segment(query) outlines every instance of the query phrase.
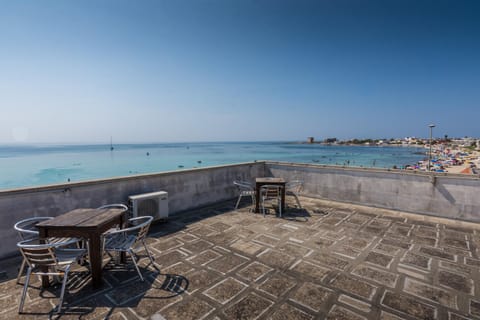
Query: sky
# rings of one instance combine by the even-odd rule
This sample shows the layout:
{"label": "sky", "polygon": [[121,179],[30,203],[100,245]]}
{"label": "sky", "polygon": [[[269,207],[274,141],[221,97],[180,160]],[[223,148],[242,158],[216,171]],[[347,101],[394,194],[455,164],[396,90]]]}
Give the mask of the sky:
{"label": "sky", "polygon": [[103,1],[0,0],[0,143],[110,143],[110,136],[115,143],[202,141],[300,141],[312,136],[319,140],[331,137],[342,139],[360,138],[429,137],[429,123],[437,125],[433,130],[434,137],[480,137],[480,1],[404,0],[393,1],[327,0],[208,0]]}

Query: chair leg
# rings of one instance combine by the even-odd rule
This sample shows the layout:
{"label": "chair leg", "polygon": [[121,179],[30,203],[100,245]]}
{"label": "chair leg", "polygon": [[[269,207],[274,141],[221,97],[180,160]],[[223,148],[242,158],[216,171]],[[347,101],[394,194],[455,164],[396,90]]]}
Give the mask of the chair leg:
{"label": "chair leg", "polygon": [[23,258],[22,264],[21,264],[18,275],[17,276],[17,285],[20,281],[20,279],[23,273],[25,268],[26,262],[25,258]]}
{"label": "chair leg", "polygon": [[144,281],[143,277],[139,269],[136,261],[134,252],[130,249],[127,251],[131,257],[138,274],[139,274],[139,276],[142,282]]}
{"label": "chair leg", "polygon": [[154,260],[149,251],[147,246],[144,239],[143,241],[142,239],[142,242],[146,252],[147,252],[148,258],[149,256],[150,261],[155,268],[154,261]]}
{"label": "chair leg", "polygon": [[27,272],[24,286],[23,290],[19,307],[19,313],[22,313],[25,300],[26,294],[30,279],[31,273],[31,267],[29,266],[27,270]]}
{"label": "chair leg", "polygon": [[59,304],[57,307],[57,311],[59,314],[62,308],[64,296],[68,274],[70,269],[70,265],[65,268],[65,271],[62,284],[62,285],[60,297]]}
{"label": "chair leg", "polygon": [[235,210],[237,210],[241,199],[242,198],[241,194],[238,198],[235,208]]}
{"label": "chair leg", "polygon": [[279,215],[281,219],[282,217],[282,204],[281,197],[278,197],[277,200],[278,205],[279,209]]}
{"label": "chair leg", "polygon": [[297,204],[300,209],[302,209],[302,207],[299,200],[298,196],[295,194],[294,195],[294,196],[296,200]]}

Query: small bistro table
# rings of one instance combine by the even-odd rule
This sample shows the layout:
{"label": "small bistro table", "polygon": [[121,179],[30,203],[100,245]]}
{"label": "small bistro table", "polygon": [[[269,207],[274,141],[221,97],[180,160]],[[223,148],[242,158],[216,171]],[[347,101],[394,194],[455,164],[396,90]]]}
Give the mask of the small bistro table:
{"label": "small bistro table", "polygon": [[[50,237],[75,237],[88,239],[89,251],[89,259],[91,267],[92,279],[93,286],[97,288],[102,285],[102,256],[101,235],[115,225],[123,226],[126,221],[126,213],[123,209],[111,208],[106,209],[77,209],[73,210],[49,220],[44,221],[36,225],[39,231],[39,238],[44,239]],[[42,286],[45,287],[49,286],[48,276],[42,276]]]}
{"label": "small bistro table", "polygon": [[260,190],[261,186],[266,185],[278,185],[283,186],[281,196],[281,211],[284,212],[285,210],[285,186],[286,182],[285,179],[281,178],[266,177],[262,177],[260,178],[256,178],[256,187],[255,192],[256,190],[255,198],[256,196],[255,211],[256,213],[260,213]]}

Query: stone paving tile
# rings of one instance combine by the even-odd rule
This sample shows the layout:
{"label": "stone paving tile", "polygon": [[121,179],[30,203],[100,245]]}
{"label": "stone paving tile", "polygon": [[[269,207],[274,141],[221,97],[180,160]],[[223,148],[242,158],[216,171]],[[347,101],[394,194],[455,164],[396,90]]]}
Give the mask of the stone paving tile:
{"label": "stone paving tile", "polygon": [[360,255],[361,253],[362,252],[358,250],[348,246],[342,245],[340,246],[333,249],[333,250],[336,254],[344,256],[348,258],[354,259]]}
{"label": "stone paving tile", "polygon": [[149,246],[156,249],[161,252],[166,251],[168,251],[175,248],[181,247],[184,243],[178,239],[172,238],[171,238],[164,241],[159,241]]}
{"label": "stone paving tile", "polygon": [[210,287],[220,279],[222,279],[220,275],[216,273],[203,270],[198,270],[188,275],[189,284],[187,288],[187,292],[191,294],[199,290]]}
{"label": "stone paving tile", "polygon": [[261,297],[254,293],[249,293],[248,295],[229,307],[224,310],[224,314],[226,315],[228,319],[239,319],[252,320],[256,319],[266,312],[272,306],[274,302],[265,298]]}
{"label": "stone paving tile", "polygon": [[210,249],[204,251],[197,255],[186,259],[191,263],[195,265],[204,265],[220,257],[222,257],[222,255]]}
{"label": "stone paving tile", "polygon": [[295,279],[282,273],[276,273],[265,280],[262,284],[258,286],[258,290],[262,291],[276,298],[278,298],[284,295],[297,284]]}
{"label": "stone paving tile", "polygon": [[231,300],[240,293],[248,287],[248,285],[233,278],[229,277],[203,292],[203,294],[216,301],[222,304],[224,304]]}
{"label": "stone paving tile", "polygon": [[303,246],[289,242],[283,244],[276,247],[278,251],[282,252],[294,257],[303,257],[311,252],[312,252],[312,250]]}
{"label": "stone paving tile", "polygon": [[280,239],[278,238],[262,234],[257,236],[252,240],[258,243],[272,247],[273,247],[279,243]]}
{"label": "stone paving tile", "polygon": [[331,280],[331,285],[346,292],[348,292],[369,300],[371,300],[376,291],[376,287],[366,282],[356,278],[342,274],[340,274],[335,278]]}
{"label": "stone paving tile", "polygon": [[131,304],[136,307],[132,311],[137,315],[141,317],[146,318],[164,309],[177,303],[182,300],[182,296],[178,293],[168,290],[164,289],[160,288],[152,288],[145,292],[143,296],[136,301]]}
{"label": "stone paving tile", "polygon": [[387,271],[365,264],[361,264],[352,269],[352,274],[375,282],[381,285],[388,287],[395,288],[399,275],[388,271]]}
{"label": "stone paving tile", "polygon": [[449,318],[447,319],[452,320],[470,320],[469,318],[462,316],[458,314],[449,312]]}
{"label": "stone paving tile", "polygon": [[242,239],[239,239],[230,245],[231,248],[242,252],[243,253],[250,255],[255,255],[261,251],[264,250],[265,247],[257,243],[251,241],[247,241]]}
{"label": "stone paving tile", "polygon": [[452,271],[456,273],[461,273],[466,275],[470,275],[472,271],[472,268],[467,265],[459,264],[452,263],[444,261],[439,261],[439,267],[444,269],[448,271]]}
{"label": "stone paving tile", "polygon": [[447,271],[439,271],[439,281],[440,285],[447,287],[469,294],[474,295],[474,284],[472,279],[470,279],[463,275],[454,273]]}
{"label": "stone paving tile", "polygon": [[374,248],[375,251],[380,252],[387,253],[391,255],[395,255],[395,256],[403,252],[403,249],[389,245],[384,244],[382,243],[378,243]]}
{"label": "stone paving tile", "polygon": [[179,262],[177,263],[161,270],[163,271],[162,272],[169,274],[184,275],[194,270],[194,267],[191,265],[184,262]]}
{"label": "stone paving tile", "polygon": [[[250,203],[238,210],[233,210],[234,201],[220,203],[172,216],[168,223],[153,225],[147,242],[155,258],[157,270],[151,266],[143,251],[138,252],[142,258],[139,263],[146,282],[141,282],[132,264],[122,265],[106,264],[104,271],[104,285],[99,289],[92,288],[91,279],[85,268],[72,271],[65,299],[64,314],[57,319],[180,319],[211,319],[218,320],[242,318],[263,320],[270,319],[375,319],[391,320],[436,319],[442,320],[480,319],[480,272],[480,226],[412,214],[302,197],[303,210],[295,209],[292,202],[288,207],[285,219],[250,213]],[[0,319],[47,319],[58,301],[59,286],[40,291],[40,281],[33,279],[27,295],[26,311],[37,314],[18,315],[17,310],[22,286],[15,283],[16,271],[20,259],[13,259],[10,267],[1,267],[3,278],[0,283]]]}
{"label": "stone paving tile", "polygon": [[326,320],[368,320],[363,316],[359,315],[345,308],[335,305],[333,305],[326,318]]}
{"label": "stone paving tile", "polygon": [[322,267],[307,261],[300,260],[289,268],[291,270],[305,276],[312,278],[312,281],[317,282],[322,282],[331,271],[330,269]]}
{"label": "stone paving tile", "polygon": [[388,312],[382,311],[380,315],[380,320],[405,320],[405,318],[392,314]]}
{"label": "stone paving tile", "polygon": [[480,318],[480,301],[477,301],[472,299],[470,302],[470,314],[474,316],[479,316]]}
{"label": "stone paving tile", "polygon": [[238,275],[244,279],[245,279],[251,282],[255,282],[274,269],[270,267],[256,261],[255,261],[237,272]]}
{"label": "stone paving tile", "polygon": [[423,269],[428,270],[432,269],[431,268],[431,263],[432,259],[428,257],[416,254],[409,252],[408,251],[400,261],[401,263],[406,265],[408,266],[412,266]]}
{"label": "stone paving tile", "polygon": [[284,303],[279,307],[277,307],[275,312],[267,319],[272,320],[311,320],[313,319],[313,315],[311,315],[295,307],[288,303]]}
{"label": "stone paving tile", "polygon": [[430,285],[421,282],[413,279],[407,278],[404,285],[404,291],[420,298],[430,300],[430,302],[437,303],[452,308],[457,309],[457,304],[456,295],[453,293],[443,289],[434,287]]}
{"label": "stone paving tile", "polygon": [[371,304],[365,302],[347,295],[341,294],[338,298],[338,302],[345,304],[354,309],[358,310],[362,312],[367,313],[371,312]]}
{"label": "stone paving tile", "polygon": [[234,270],[249,261],[249,259],[245,257],[236,254],[232,254],[232,255],[225,256],[216,260],[212,262],[207,265],[210,269],[217,271],[223,274],[226,274]]}
{"label": "stone paving tile", "polygon": [[188,243],[182,246],[182,251],[187,251],[191,253],[197,253],[205,250],[212,247],[213,245],[212,243],[204,240],[199,240],[197,241]]}
{"label": "stone paving tile", "polygon": [[257,258],[264,263],[279,269],[284,269],[291,265],[295,258],[289,255],[282,252],[270,249],[268,249],[258,255]]}
{"label": "stone paving tile", "polygon": [[369,252],[364,261],[387,268],[388,268],[393,260],[393,257],[382,253],[374,252]]}
{"label": "stone paving tile", "polygon": [[454,255],[452,254],[446,253],[443,249],[427,247],[423,247],[418,251],[421,253],[429,255],[433,257],[435,257],[451,261],[456,261],[456,259]]}
{"label": "stone paving tile", "polygon": [[432,306],[419,302],[417,298],[401,293],[394,293],[387,290],[382,300],[382,304],[393,309],[398,311],[409,315],[419,319],[431,320],[436,319],[437,315],[437,310]]}
{"label": "stone paving tile", "polygon": [[[167,320],[176,320],[180,319],[185,320],[198,320],[205,319],[209,314],[215,310],[215,308],[206,302],[197,298],[193,298],[185,301],[179,304],[176,304],[168,308],[163,311],[158,313],[162,317]],[[152,316],[152,319],[155,319],[155,316]],[[163,319],[158,317],[157,319]]]}
{"label": "stone paving tile", "polygon": [[342,258],[334,254],[329,254],[317,251],[316,251],[306,257],[306,259],[331,267],[342,270],[346,270],[346,269],[352,261],[346,258]]}
{"label": "stone paving tile", "polygon": [[305,283],[292,294],[290,298],[291,300],[316,312],[319,312],[328,299],[333,293],[332,291],[322,286],[310,283]]}

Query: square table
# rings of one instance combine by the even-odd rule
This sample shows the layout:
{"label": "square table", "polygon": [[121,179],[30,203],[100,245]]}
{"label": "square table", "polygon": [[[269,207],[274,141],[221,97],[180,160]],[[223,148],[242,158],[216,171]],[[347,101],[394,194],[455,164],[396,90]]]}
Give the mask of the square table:
{"label": "square table", "polygon": [[[98,209],[82,209],[73,210],[49,220],[44,221],[36,225],[39,231],[39,238],[60,237],[75,237],[88,239],[91,270],[92,274],[92,282],[94,287],[100,287],[102,284],[102,255],[101,234],[116,225],[124,226],[126,219],[126,210],[116,208]],[[48,276],[42,276],[42,285],[45,287],[49,285]]]}
{"label": "square table", "polygon": [[256,213],[260,213],[260,190],[261,186],[266,185],[278,185],[283,186],[281,196],[281,212],[285,212],[285,186],[286,182],[285,179],[281,178],[267,177],[262,177],[260,178],[256,178],[256,192],[255,197],[256,195],[255,211]]}

